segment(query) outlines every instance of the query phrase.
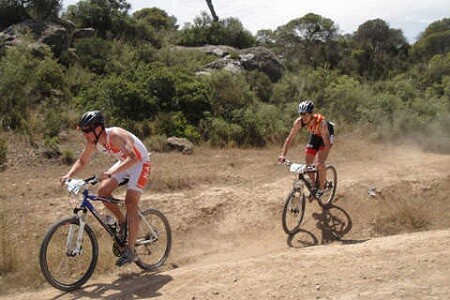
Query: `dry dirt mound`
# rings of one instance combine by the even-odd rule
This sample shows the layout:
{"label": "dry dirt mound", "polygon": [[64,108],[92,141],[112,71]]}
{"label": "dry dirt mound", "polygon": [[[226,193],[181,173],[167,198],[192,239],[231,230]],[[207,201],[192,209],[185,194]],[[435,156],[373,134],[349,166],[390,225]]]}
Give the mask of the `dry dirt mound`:
{"label": "dry dirt mound", "polygon": [[63,294],[53,289],[48,289],[37,292],[7,296],[8,299],[148,299],[156,297],[162,299],[357,299],[448,299],[450,278],[448,271],[450,267],[450,230],[442,230],[363,240],[354,240],[323,246],[299,249],[291,248],[274,251],[268,251],[263,255],[242,257],[239,251],[229,254],[214,261],[210,259],[190,266],[155,274],[147,274],[139,272],[132,268],[110,276],[96,277],[84,289],[68,294]]}
{"label": "dry dirt mound", "polygon": [[[135,265],[116,270],[108,241],[100,241],[101,255],[99,269],[81,291],[65,295],[47,286],[39,275],[36,258],[31,265],[28,257],[36,257],[40,241],[47,227],[55,220],[69,213],[65,194],[55,182],[68,166],[49,165],[41,169],[32,164],[26,168],[18,166],[12,167],[2,174],[0,197],[5,203],[4,224],[13,224],[15,228],[33,228],[33,234],[17,230],[1,240],[4,250],[7,242],[14,249],[24,249],[23,241],[27,241],[27,251],[19,250],[16,255],[27,257],[12,264],[10,272],[0,273],[1,290],[8,299],[57,299],[100,298],[116,299],[149,298],[160,296],[165,299],[240,299],[349,298],[381,299],[389,295],[410,299],[441,298],[449,292],[449,260],[450,225],[448,196],[450,192],[450,156],[422,152],[414,148],[368,144],[352,137],[338,140],[329,159],[338,169],[339,186],[335,207],[324,212],[315,202],[308,203],[304,222],[299,233],[288,239],[281,227],[281,210],[293,178],[286,168],[277,165],[276,160],[279,149],[249,150],[229,149],[225,150],[197,149],[192,157],[174,153],[153,155],[152,184],[141,205],[159,208],[169,217],[174,235],[173,249],[167,266],[157,274],[142,273]],[[338,224],[345,234],[339,242],[333,240],[328,224],[330,220]],[[99,158],[84,175],[89,175],[106,162]],[[302,148],[291,149],[293,159],[302,160]],[[376,188],[376,197],[370,197],[367,192],[373,184]],[[428,231],[409,235],[397,235],[415,231]],[[375,237],[398,234],[384,239]],[[25,184],[16,183],[19,177]],[[15,201],[8,201],[13,193]]]}

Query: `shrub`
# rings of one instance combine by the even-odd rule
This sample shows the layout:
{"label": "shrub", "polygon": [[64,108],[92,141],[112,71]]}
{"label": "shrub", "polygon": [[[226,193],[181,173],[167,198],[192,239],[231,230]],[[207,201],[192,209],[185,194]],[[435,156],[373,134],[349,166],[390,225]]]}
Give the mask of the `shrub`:
{"label": "shrub", "polygon": [[254,100],[248,84],[246,83],[245,78],[241,75],[234,75],[227,71],[222,71],[214,74],[211,79],[211,83],[214,91],[212,103],[212,111],[215,116],[220,117],[228,121],[232,121],[232,113],[234,110],[242,108],[252,104]]}
{"label": "shrub", "polygon": [[75,162],[76,158],[74,151],[70,149],[66,149],[64,150],[63,150],[61,159],[62,163],[66,164],[67,165],[71,165]]}
{"label": "shrub", "polygon": [[155,121],[154,127],[156,132],[162,135],[169,136],[183,137],[193,142],[197,142],[201,139],[200,134],[195,127],[187,123],[187,121],[182,112],[171,112],[169,113],[160,113],[157,117]]}
{"label": "shrub", "polygon": [[196,125],[204,118],[207,112],[211,111],[212,91],[211,86],[206,82],[187,78],[183,78],[183,80],[177,86],[177,94],[178,104],[180,109],[183,113],[189,123]]}
{"label": "shrub", "polygon": [[165,146],[167,137],[165,135],[157,134],[159,135],[154,135],[146,138],[145,140],[144,138],[144,143],[146,147],[149,151],[153,151],[162,152],[165,150]]}
{"label": "shrub", "polygon": [[51,138],[56,137],[57,137],[60,131],[61,127],[64,122],[62,115],[62,114],[54,109],[48,108],[46,112],[46,115],[44,120],[45,132],[45,136],[47,136]]}
{"label": "shrub", "polygon": [[7,161],[7,152],[8,152],[6,140],[2,138],[0,138],[0,165],[4,165]]}
{"label": "shrub", "polygon": [[244,129],[240,125],[226,122],[223,118],[213,118],[203,125],[204,133],[203,131],[204,136],[208,136],[211,145],[214,146],[223,147],[236,141],[240,145],[244,135]]}
{"label": "shrub", "polygon": [[360,119],[360,113],[358,109],[362,101],[366,101],[371,99],[365,99],[365,95],[358,81],[347,76],[341,76],[334,82],[329,85],[325,90],[323,103],[321,109],[326,113],[328,118],[343,120],[347,123],[354,123]]}
{"label": "shrub", "polygon": [[83,67],[87,68],[93,72],[100,75],[105,74],[110,55],[110,45],[107,41],[100,38],[95,37],[93,38],[85,38],[78,41],[75,46],[75,52],[80,62]]}

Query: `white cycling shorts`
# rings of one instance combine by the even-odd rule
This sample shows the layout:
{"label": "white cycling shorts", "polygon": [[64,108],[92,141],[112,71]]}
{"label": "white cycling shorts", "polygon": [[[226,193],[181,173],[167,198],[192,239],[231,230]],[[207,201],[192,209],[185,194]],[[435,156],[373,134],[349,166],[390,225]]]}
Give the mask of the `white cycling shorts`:
{"label": "white cycling shorts", "polygon": [[[130,168],[122,172],[115,174],[112,176],[119,184],[124,181],[128,179],[129,180],[127,186],[128,189],[134,190],[142,193],[143,190],[147,184],[149,175],[150,175],[151,165],[150,161],[143,161],[137,163]],[[112,166],[114,167],[120,164],[120,161],[118,161]]]}

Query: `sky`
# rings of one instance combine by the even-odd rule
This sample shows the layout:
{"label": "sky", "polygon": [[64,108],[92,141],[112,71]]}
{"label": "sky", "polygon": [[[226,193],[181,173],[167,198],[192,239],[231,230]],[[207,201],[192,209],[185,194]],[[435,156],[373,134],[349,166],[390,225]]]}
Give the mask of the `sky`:
{"label": "sky", "polygon": [[[450,18],[450,0],[275,0],[212,0],[216,12],[220,19],[232,17],[239,19],[245,28],[254,34],[261,29],[270,29],[274,30],[279,26],[287,24],[291,20],[302,17],[308,13],[314,13],[330,19],[336,24],[342,34],[355,32],[364,22],[378,18],[386,21],[391,28],[402,30],[409,43],[414,43],[420,33],[424,31],[427,26],[433,22],[445,18]],[[180,28],[187,22],[192,23],[195,17],[203,11],[210,13],[207,5],[206,0],[127,0],[131,5],[130,13],[148,7],[156,7],[166,11],[168,15],[176,17]],[[77,0],[64,0],[62,5],[66,6],[78,2]]]}

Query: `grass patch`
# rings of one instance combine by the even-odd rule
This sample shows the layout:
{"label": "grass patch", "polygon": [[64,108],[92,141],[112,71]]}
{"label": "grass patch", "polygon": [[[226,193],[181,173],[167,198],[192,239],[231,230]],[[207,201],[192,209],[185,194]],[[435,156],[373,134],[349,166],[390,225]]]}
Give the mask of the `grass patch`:
{"label": "grass patch", "polygon": [[18,228],[14,232],[11,228],[23,226],[8,218],[8,212],[5,211],[0,213],[0,294],[6,293],[14,289],[19,284],[23,287],[37,287],[45,281],[40,274],[38,259],[39,248],[40,244],[40,230],[39,226],[35,226],[33,232],[27,232],[25,237],[23,231]]}

